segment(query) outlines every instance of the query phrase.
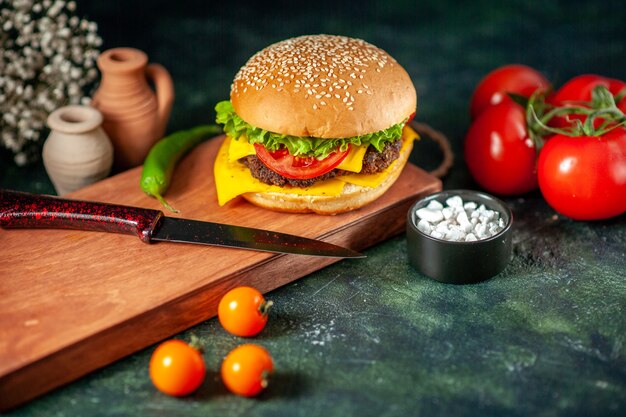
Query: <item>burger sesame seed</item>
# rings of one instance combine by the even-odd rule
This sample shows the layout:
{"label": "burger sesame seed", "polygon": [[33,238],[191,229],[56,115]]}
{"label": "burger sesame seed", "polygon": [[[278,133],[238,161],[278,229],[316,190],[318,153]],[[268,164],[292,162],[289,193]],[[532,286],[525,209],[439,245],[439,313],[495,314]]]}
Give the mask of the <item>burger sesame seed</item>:
{"label": "burger sesame seed", "polygon": [[316,110],[318,109],[318,106],[315,104],[313,104],[313,109]]}
{"label": "burger sesame seed", "polygon": [[324,105],[325,107],[326,103],[325,101],[321,101],[320,103],[323,107]]}
{"label": "burger sesame seed", "polygon": [[363,92],[364,91],[360,89],[358,90],[357,91],[358,94],[362,94]]}
{"label": "burger sesame seed", "polygon": [[348,107],[349,112],[350,111],[353,111],[355,109],[352,107]]}
{"label": "burger sesame seed", "polygon": [[315,95],[316,100],[317,99],[319,99],[323,96],[319,94]]}
{"label": "burger sesame seed", "polygon": [[[375,67],[378,73],[387,65],[393,65],[395,61],[383,51],[364,41],[340,36],[314,35],[289,39],[269,46],[256,54],[239,70],[231,87],[231,93],[238,90],[247,91],[250,86],[259,91],[270,85],[279,92],[293,79],[296,83],[290,92],[303,94],[302,85],[306,91],[305,98],[310,95],[331,98],[330,92],[338,88],[346,89],[354,84],[348,79],[364,79],[363,75],[368,67]],[[315,89],[321,87],[330,93],[322,91],[318,93]],[[336,99],[342,99],[337,94]]]}

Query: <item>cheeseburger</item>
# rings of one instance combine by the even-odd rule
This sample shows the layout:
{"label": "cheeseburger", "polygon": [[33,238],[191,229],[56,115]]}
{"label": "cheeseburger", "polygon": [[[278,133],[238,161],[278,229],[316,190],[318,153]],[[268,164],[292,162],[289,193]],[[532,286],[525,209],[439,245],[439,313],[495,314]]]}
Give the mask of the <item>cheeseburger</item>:
{"label": "cheeseburger", "polygon": [[231,87],[230,101],[222,101],[216,105],[217,122],[223,125],[226,136],[217,156],[213,172],[220,206],[239,195],[256,205],[278,211],[307,213],[335,214],[359,208],[381,196],[396,180],[407,161],[417,134],[406,125],[416,111],[416,91],[407,72],[386,52],[362,40],[340,36],[314,35],[289,39],[272,45],[255,54],[237,73]]}

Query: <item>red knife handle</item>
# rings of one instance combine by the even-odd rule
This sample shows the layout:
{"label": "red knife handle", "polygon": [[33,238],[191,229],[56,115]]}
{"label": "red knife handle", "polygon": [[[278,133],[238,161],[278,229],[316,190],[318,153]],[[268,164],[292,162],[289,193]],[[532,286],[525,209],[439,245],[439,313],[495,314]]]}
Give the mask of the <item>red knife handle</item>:
{"label": "red knife handle", "polygon": [[122,233],[138,236],[142,241],[149,243],[153,232],[163,213],[157,210],[94,202],[65,199],[57,197],[5,190],[0,190],[0,227],[7,228],[45,228],[70,229]]}

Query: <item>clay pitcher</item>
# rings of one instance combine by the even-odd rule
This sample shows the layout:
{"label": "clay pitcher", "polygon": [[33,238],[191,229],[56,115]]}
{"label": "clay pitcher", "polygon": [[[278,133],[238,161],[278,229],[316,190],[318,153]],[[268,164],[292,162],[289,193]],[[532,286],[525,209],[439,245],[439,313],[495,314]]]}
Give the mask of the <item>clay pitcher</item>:
{"label": "clay pitcher", "polygon": [[[103,52],[98,58],[97,63],[102,75],[100,84],[95,93],[91,104],[103,114],[104,121],[102,126],[112,141],[115,151],[115,170],[119,171],[142,164],[153,144],[163,136],[171,110],[174,97],[174,89],[172,80],[167,70],[159,64],[148,64],[148,57],[144,52],[131,48],[115,48]],[[154,84],[155,92],[150,88],[149,81]]]}

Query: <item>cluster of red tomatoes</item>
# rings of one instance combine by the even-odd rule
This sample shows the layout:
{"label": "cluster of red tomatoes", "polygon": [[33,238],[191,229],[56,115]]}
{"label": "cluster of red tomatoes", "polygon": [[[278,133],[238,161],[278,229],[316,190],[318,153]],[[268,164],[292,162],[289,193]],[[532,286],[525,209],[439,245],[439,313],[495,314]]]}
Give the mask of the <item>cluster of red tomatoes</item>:
{"label": "cluster of red tomatoes", "polygon": [[470,172],[478,184],[490,192],[502,195],[518,195],[539,188],[545,199],[557,212],[576,220],[593,220],[610,218],[626,212],[626,83],[619,80],[588,74],[577,76],[553,92],[550,83],[540,72],[523,65],[507,65],[490,72],[479,84],[472,95],[470,112],[473,121],[467,133],[464,148],[465,158]]}
{"label": "cluster of red tomatoes", "polygon": [[[199,388],[205,378],[206,368],[200,347],[195,340],[188,344],[181,340],[169,340],[159,345],[151,357],[149,369],[152,382],[161,392],[174,396],[185,396]],[[257,344],[243,344],[231,351],[222,362],[221,371],[222,381],[229,390],[238,395],[249,397],[259,394],[268,384],[268,378],[273,370],[273,361],[267,350]],[[238,287],[225,294],[218,307],[219,321],[227,331],[237,336],[246,337],[256,336],[264,327],[268,319],[267,313],[272,302],[266,301],[259,291],[250,287]]]}

